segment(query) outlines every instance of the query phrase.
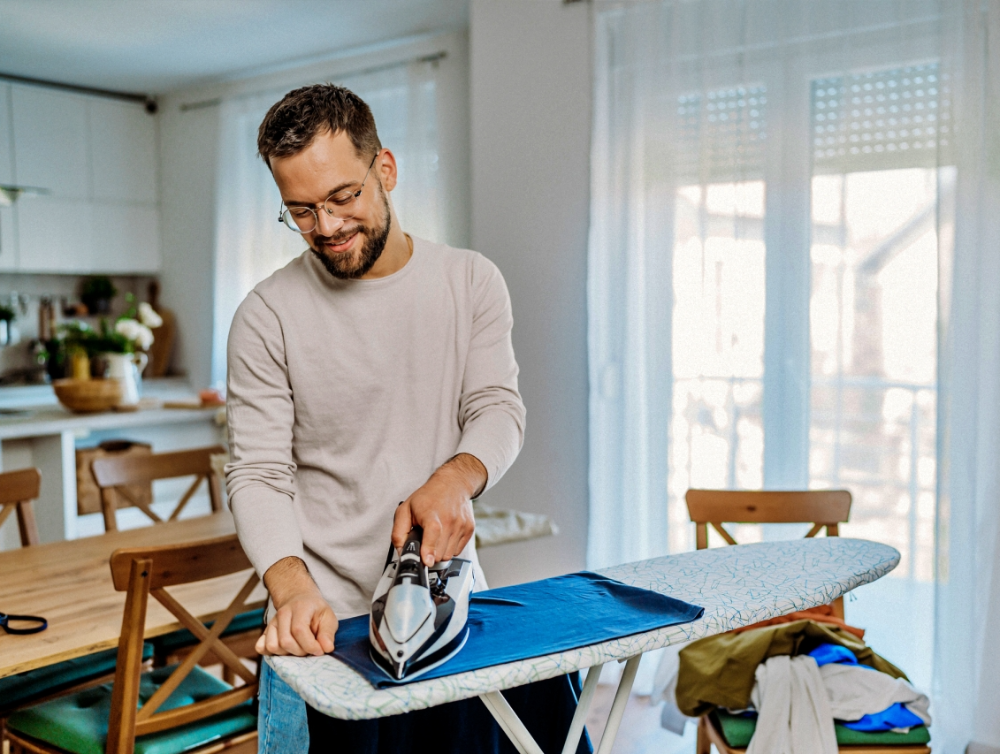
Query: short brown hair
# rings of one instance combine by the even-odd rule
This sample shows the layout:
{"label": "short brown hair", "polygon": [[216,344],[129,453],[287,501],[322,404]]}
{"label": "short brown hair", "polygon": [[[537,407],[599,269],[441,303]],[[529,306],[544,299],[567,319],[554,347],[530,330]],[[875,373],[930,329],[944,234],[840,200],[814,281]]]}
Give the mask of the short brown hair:
{"label": "short brown hair", "polygon": [[330,84],[315,84],[290,91],[268,111],[258,130],[258,154],[270,166],[271,158],[291,156],[307,148],[318,134],[327,130],[335,134],[342,131],[348,136],[362,160],[382,149],[374,119],[369,106],[358,96],[346,88]]}

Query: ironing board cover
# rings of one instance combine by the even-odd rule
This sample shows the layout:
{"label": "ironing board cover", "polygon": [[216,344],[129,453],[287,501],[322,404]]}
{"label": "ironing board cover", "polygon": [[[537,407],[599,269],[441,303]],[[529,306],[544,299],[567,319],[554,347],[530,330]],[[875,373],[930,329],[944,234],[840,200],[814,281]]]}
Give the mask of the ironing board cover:
{"label": "ironing board cover", "polygon": [[827,603],[857,587],[876,580],[891,571],[899,562],[900,554],[889,546],[868,541],[840,538],[826,538],[752,544],[697,551],[616,566],[598,572],[618,581],[703,606],[706,612],[698,620],[547,655],[376,691],[366,679],[332,656],[314,658],[266,657],[270,666],[316,710],[340,719],[369,719],[413,711],[561,675],[612,660],[620,660],[669,645],[705,637],[787,613]]}

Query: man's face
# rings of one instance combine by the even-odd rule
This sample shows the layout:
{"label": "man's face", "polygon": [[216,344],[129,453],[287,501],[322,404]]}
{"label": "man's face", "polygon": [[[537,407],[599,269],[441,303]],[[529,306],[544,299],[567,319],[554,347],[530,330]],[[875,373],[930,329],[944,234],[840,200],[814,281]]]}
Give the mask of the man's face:
{"label": "man's face", "polygon": [[[360,278],[372,269],[384,250],[391,224],[388,197],[381,184],[379,172],[381,159],[376,159],[366,180],[366,175],[372,156],[359,156],[347,135],[342,132],[333,135],[328,131],[318,135],[308,147],[295,155],[271,158],[271,170],[285,205],[290,208],[306,206],[316,210],[317,222],[315,229],[303,234],[313,252],[333,276],[343,279]],[[361,195],[344,206],[329,203],[334,215],[328,214],[321,206],[329,196],[358,190],[365,181]]]}

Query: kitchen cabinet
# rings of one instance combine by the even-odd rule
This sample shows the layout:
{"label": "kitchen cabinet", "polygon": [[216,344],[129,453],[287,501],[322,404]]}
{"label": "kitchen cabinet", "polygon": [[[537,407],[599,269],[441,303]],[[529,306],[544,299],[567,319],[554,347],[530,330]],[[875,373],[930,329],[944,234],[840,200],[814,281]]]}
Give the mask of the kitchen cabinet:
{"label": "kitchen cabinet", "polygon": [[17,183],[24,185],[48,189],[54,197],[81,199],[89,199],[90,187],[87,100],[84,96],[40,87],[12,85],[13,134]]}
{"label": "kitchen cabinet", "polygon": [[90,98],[88,112],[92,156],[91,197],[96,200],[154,205],[157,201],[157,164],[156,119],[149,115],[141,105],[93,97]]}
{"label": "kitchen cabinet", "polygon": [[[10,101],[11,95],[11,86],[0,81],[0,184],[9,185],[14,184],[13,142],[12,138]],[[18,261],[16,225],[17,219],[14,208],[0,205],[0,272],[16,270]]]}
{"label": "kitchen cabinet", "polygon": [[93,262],[94,255],[92,225],[94,210],[87,200],[62,198],[54,196],[25,197],[17,202],[18,224],[18,272],[82,274],[94,271]]}
{"label": "kitchen cabinet", "polygon": [[35,86],[7,84],[13,174],[11,183],[47,189],[45,196],[23,196],[11,210],[0,215],[0,242],[0,271],[79,274],[98,273],[136,274],[155,273],[160,269],[160,251],[156,121],[141,104]]}

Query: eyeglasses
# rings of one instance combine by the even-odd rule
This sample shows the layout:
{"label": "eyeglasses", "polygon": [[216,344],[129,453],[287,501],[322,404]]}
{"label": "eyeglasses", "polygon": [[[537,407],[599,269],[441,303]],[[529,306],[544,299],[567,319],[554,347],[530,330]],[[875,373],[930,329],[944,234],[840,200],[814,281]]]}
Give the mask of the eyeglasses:
{"label": "eyeglasses", "polygon": [[317,209],[322,209],[330,216],[342,216],[348,213],[360,196],[376,159],[380,153],[376,153],[372,160],[361,184],[357,190],[344,190],[332,194],[316,209],[306,206],[295,206],[288,208],[281,212],[278,219],[294,232],[301,234],[311,233],[319,224]]}

